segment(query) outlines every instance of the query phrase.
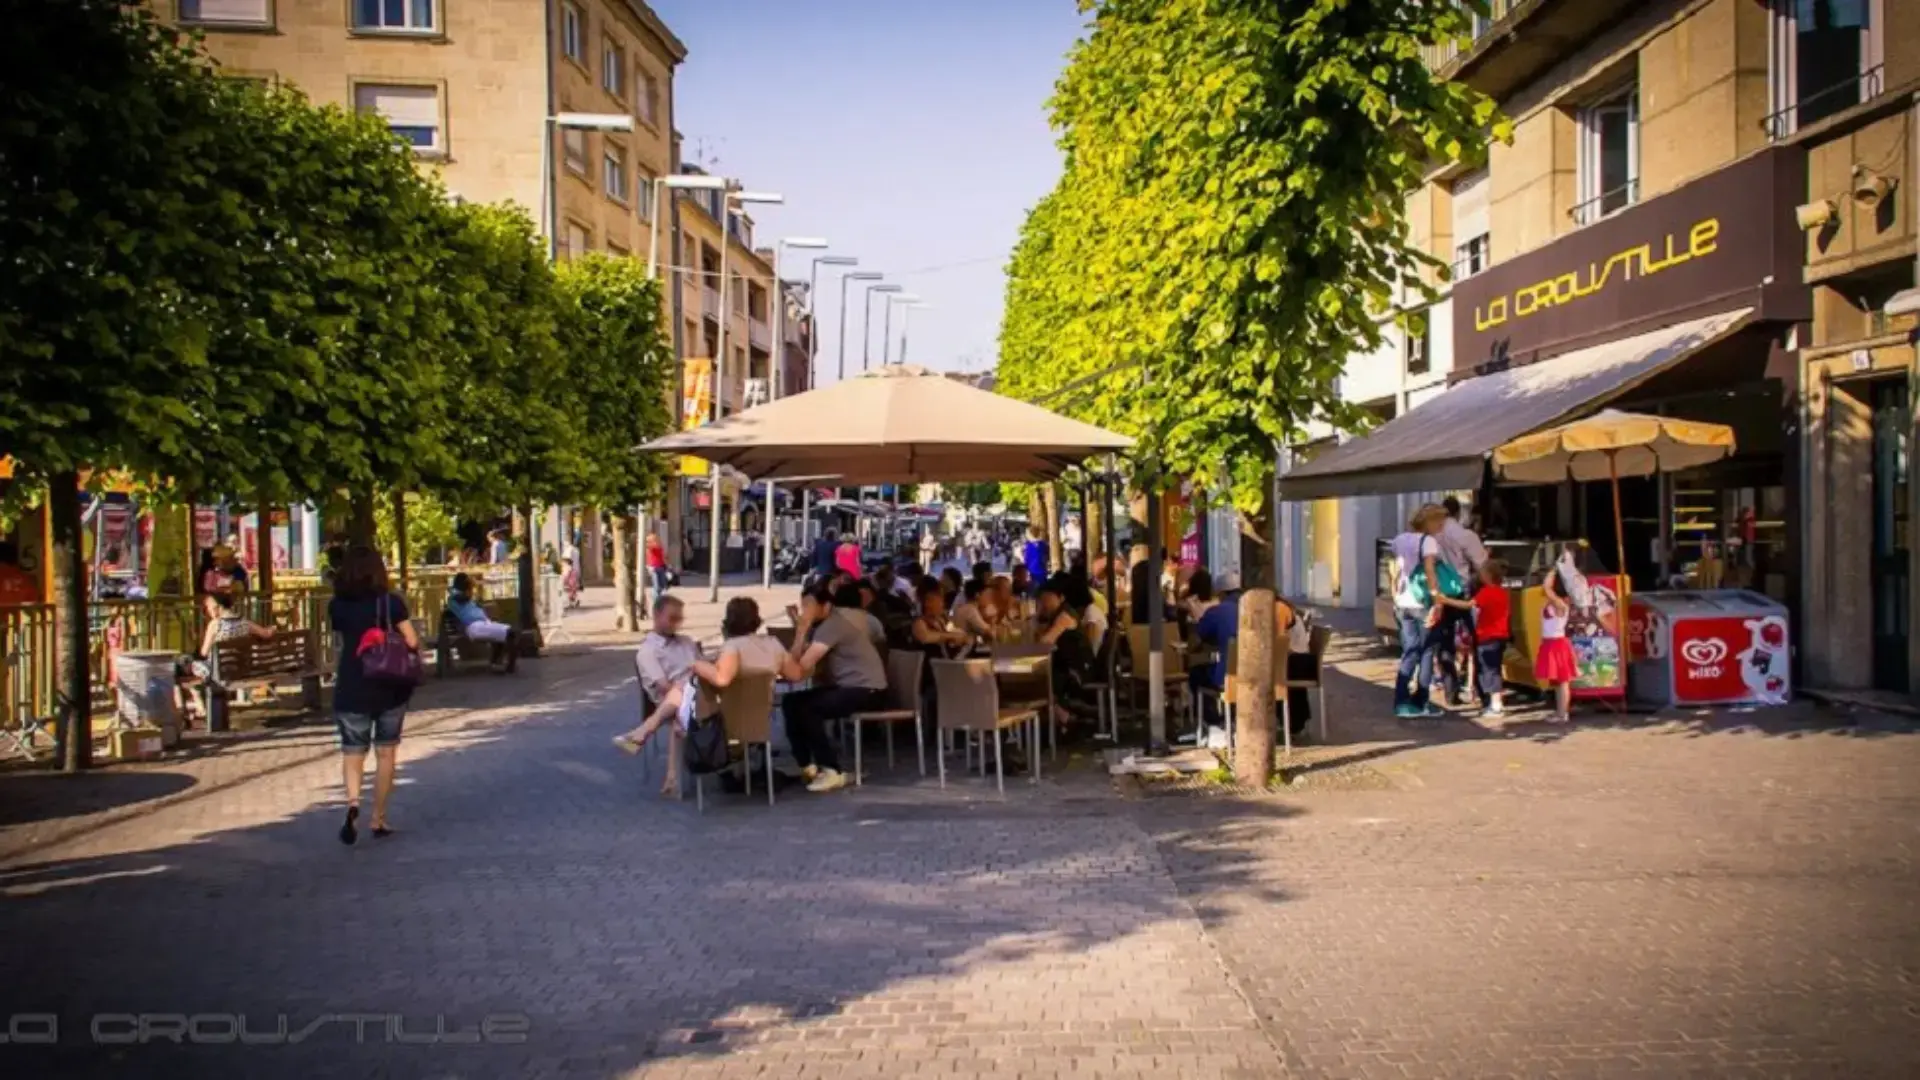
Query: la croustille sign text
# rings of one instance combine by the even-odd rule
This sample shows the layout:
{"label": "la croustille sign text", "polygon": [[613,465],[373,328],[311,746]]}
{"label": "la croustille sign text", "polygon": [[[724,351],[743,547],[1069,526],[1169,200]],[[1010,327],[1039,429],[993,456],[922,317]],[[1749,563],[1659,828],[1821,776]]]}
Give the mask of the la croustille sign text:
{"label": "la croustille sign text", "polygon": [[1458,284],[1453,292],[1455,368],[1458,373],[1501,362],[1517,363],[1739,305],[1756,307],[1760,318],[1808,318],[1806,291],[1800,284],[1801,237],[1794,229],[1792,209],[1804,191],[1804,156],[1778,150],[1759,154],[1579,230]]}

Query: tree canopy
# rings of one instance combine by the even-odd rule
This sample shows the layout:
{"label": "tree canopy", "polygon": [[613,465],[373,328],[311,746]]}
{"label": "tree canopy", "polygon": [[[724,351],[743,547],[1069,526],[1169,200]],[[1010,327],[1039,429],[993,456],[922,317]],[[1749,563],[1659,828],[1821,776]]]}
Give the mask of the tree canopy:
{"label": "tree canopy", "polygon": [[1454,5],[1364,0],[1083,0],[1091,31],[1074,47],[1050,108],[1067,164],[1060,182],[1030,213],[1011,261],[1000,347],[1000,386],[1016,396],[1037,397],[1077,384],[1051,404],[1137,436],[1169,474],[1216,480],[1223,470],[1242,509],[1259,507],[1278,444],[1297,440],[1313,419],[1353,428],[1364,420],[1338,397],[1335,384],[1347,356],[1379,346],[1380,317],[1411,293],[1427,295],[1439,262],[1409,243],[1403,200],[1432,168],[1474,159],[1505,129],[1489,99],[1429,71],[1420,48],[1467,32],[1467,12]]}

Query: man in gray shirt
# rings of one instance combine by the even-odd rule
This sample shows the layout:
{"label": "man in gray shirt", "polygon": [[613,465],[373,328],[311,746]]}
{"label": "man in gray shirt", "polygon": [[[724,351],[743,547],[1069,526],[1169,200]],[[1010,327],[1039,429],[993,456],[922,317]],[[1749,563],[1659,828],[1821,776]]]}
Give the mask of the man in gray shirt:
{"label": "man in gray shirt", "polygon": [[826,721],[886,707],[887,668],[868,633],[857,586],[848,585],[831,595],[823,582],[804,592],[791,653],[807,678],[818,678],[823,666],[827,684],[787,694],[783,703],[788,739],[811,792],[828,792],[845,786],[833,740],[826,734]]}

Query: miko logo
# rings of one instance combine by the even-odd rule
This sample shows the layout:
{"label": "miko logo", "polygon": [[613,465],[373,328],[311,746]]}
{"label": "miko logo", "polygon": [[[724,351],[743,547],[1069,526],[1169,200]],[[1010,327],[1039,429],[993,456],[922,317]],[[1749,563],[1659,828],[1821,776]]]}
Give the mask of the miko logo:
{"label": "miko logo", "polygon": [[1693,679],[1715,679],[1722,675],[1721,665],[1728,655],[1730,646],[1721,638],[1703,638],[1689,641],[1682,645],[1679,651],[1682,659],[1689,665],[1688,676]]}

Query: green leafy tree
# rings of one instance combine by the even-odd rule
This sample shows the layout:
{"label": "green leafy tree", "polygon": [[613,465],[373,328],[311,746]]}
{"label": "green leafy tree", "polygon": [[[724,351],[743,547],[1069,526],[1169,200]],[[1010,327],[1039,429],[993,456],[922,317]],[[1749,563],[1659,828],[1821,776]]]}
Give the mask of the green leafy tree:
{"label": "green leafy tree", "polygon": [[[1159,485],[1174,477],[1225,478],[1252,536],[1271,541],[1269,483],[1277,446],[1297,439],[1314,419],[1352,429],[1364,422],[1334,389],[1347,356],[1380,345],[1378,315],[1408,292],[1429,295],[1440,264],[1408,242],[1403,200],[1435,166],[1475,159],[1504,128],[1491,101],[1462,85],[1439,80],[1422,62],[1420,48],[1467,33],[1469,12],[1456,4],[1370,0],[1083,0],[1092,30],[1074,49],[1051,106],[1067,165],[1062,180],[1029,216],[1011,263],[999,372],[1006,391],[1031,398],[1075,384],[1061,402],[1080,415],[1137,436],[1136,484]],[[1242,561],[1257,586],[1243,599],[1240,653],[1243,694],[1235,773],[1245,782],[1264,783],[1272,767],[1272,598],[1264,553]]]}
{"label": "green leafy tree", "polygon": [[972,509],[987,509],[1002,503],[1002,485],[998,482],[976,482],[972,483],[942,485],[942,489],[944,498],[960,506]]}
{"label": "green leafy tree", "polygon": [[566,378],[574,388],[580,406],[573,418],[573,437],[583,462],[574,496],[609,513],[614,540],[617,626],[631,630],[639,624],[634,610],[636,507],[659,500],[671,461],[659,455],[635,453],[639,446],[671,431],[675,360],[664,330],[659,282],[651,279],[636,260],[591,256],[566,263],[558,272],[559,334]]}
{"label": "green leafy tree", "polygon": [[223,320],[212,286],[236,273],[239,254],[253,242],[251,208],[221,186],[222,165],[234,148],[222,86],[191,45],[140,9],[105,0],[7,4],[8,31],[0,45],[0,162],[0,351],[0,450],[15,459],[15,493],[44,484],[51,521],[61,700],[59,755],[65,769],[84,769],[90,758],[89,672],[78,493],[83,472],[117,465],[150,482],[193,489],[215,483],[247,449],[231,432],[210,422],[232,410],[236,388],[216,377],[210,344]]}

